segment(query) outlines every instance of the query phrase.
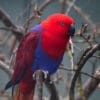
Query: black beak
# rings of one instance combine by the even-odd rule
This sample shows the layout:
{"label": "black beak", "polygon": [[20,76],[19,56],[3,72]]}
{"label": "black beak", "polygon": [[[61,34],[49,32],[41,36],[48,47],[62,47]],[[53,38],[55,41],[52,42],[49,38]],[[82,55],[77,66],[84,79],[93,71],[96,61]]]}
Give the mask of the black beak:
{"label": "black beak", "polygon": [[72,23],[69,29],[68,35],[72,37],[74,36],[75,32],[75,25],[73,24]]}

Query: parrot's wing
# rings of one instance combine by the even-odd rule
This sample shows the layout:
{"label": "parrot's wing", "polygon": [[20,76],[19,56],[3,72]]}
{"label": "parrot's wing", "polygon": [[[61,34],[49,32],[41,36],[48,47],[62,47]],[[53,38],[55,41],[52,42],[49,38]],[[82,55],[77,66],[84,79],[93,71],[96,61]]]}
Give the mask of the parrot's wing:
{"label": "parrot's wing", "polygon": [[38,42],[38,38],[39,34],[38,32],[31,32],[27,34],[22,40],[18,48],[15,61],[14,69],[14,73],[12,79],[13,82],[18,81],[20,81],[26,71],[31,68],[34,57],[34,52]]}
{"label": "parrot's wing", "polygon": [[26,35],[24,36],[19,45],[16,55],[14,66],[14,71],[11,81],[6,85],[5,89],[11,88],[10,87],[15,85],[20,82],[20,80],[24,77],[22,76],[27,76],[27,72],[28,72],[28,74],[31,69],[32,64],[34,57],[34,52],[38,42],[40,32],[39,27],[36,31],[34,28],[34,30],[30,32]]}

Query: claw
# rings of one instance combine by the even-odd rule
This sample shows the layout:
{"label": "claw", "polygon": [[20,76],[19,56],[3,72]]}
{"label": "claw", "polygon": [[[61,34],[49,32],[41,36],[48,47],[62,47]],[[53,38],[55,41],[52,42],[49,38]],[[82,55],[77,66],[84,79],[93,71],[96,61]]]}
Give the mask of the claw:
{"label": "claw", "polygon": [[42,71],[44,75],[44,78],[45,80],[48,76],[49,72],[44,70],[42,70]]}
{"label": "claw", "polygon": [[33,77],[33,80],[37,79],[36,78],[36,73],[35,71],[32,77]]}
{"label": "claw", "polygon": [[[40,70],[42,71],[44,75],[44,79],[46,79],[48,76],[49,72],[44,70]],[[37,71],[40,71],[38,70],[34,72],[33,77],[34,81],[36,79],[36,75]]]}

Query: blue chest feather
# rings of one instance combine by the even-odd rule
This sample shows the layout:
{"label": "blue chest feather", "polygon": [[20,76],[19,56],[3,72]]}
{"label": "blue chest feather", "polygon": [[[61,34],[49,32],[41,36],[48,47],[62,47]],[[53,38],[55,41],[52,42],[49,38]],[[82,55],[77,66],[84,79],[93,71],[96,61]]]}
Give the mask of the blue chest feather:
{"label": "blue chest feather", "polygon": [[[34,70],[34,71],[39,69],[44,70],[49,72],[49,74],[52,74],[57,71],[58,68],[61,63],[61,62],[63,58],[63,56],[56,60],[48,56],[44,51],[41,45],[41,40],[42,32],[40,32],[39,41],[37,47],[35,51],[35,52],[34,56],[35,54],[34,59],[32,66],[32,70]],[[40,25],[36,26],[33,30],[30,31],[37,31],[42,29]]]}

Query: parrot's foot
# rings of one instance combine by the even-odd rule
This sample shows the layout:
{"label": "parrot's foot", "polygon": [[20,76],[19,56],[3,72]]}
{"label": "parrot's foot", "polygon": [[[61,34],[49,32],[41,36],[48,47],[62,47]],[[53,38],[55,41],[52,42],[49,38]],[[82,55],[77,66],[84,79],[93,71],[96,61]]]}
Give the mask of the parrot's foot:
{"label": "parrot's foot", "polygon": [[34,81],[36,79],[36,75],[38,71],[40,71],[44,74],[43,75],[44,80],[48,78],[49,72],[44,70],[38,70],[34,72],[33,77]]}
{"label": "parrot's foot", "polygon": [[44,70],[42,70],[42,71],[44,75],[44,79],[47,79],[49,72]]}

